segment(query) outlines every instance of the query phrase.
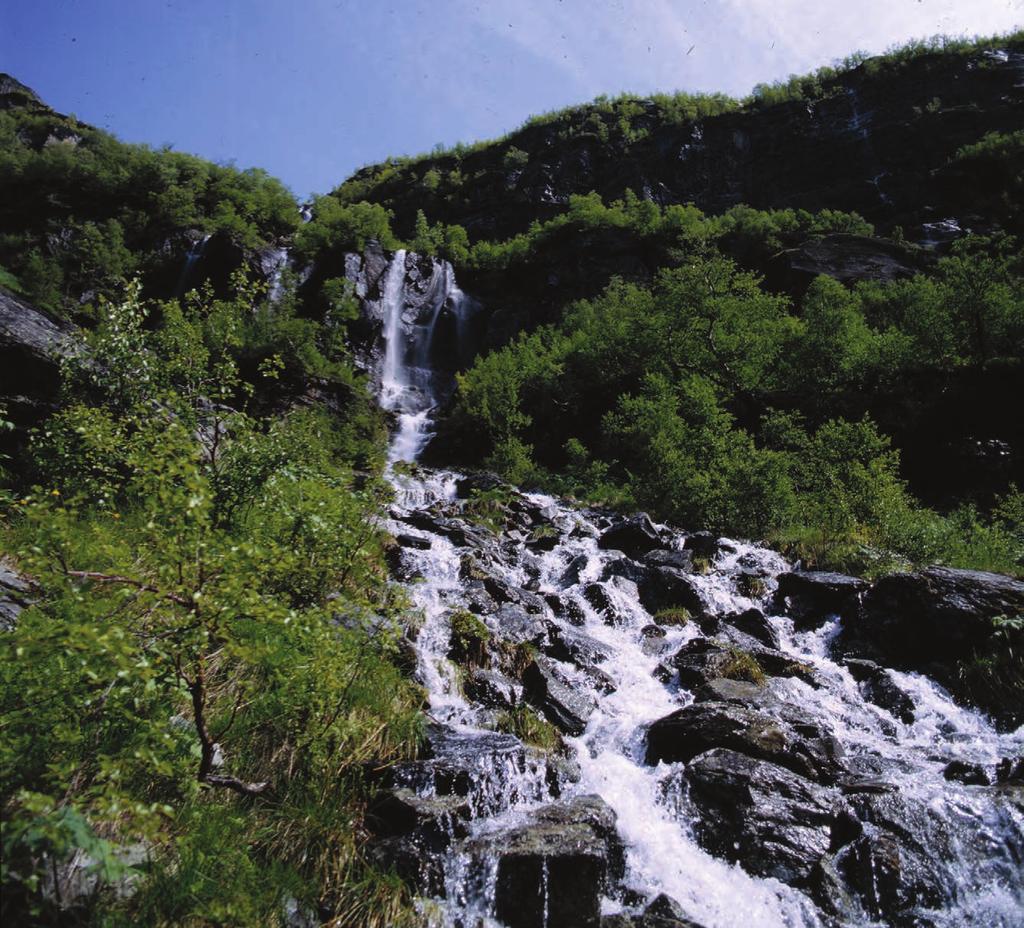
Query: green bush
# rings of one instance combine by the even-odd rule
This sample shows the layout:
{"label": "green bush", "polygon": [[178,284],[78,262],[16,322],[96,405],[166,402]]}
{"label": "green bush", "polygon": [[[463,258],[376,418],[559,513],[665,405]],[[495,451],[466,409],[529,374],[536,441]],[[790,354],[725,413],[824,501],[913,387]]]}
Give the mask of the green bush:
{"label": "green bush", "polygon": [[[289,898],[334,915],[340,924],[398,924],[410,914],[408,894],[397,882],[374,872],[358,851],[364,766],[410,757],[421,737],[421,695],[396,666],[405,601],[386,581],[380,518],[383,491],[372,481],[357,484],[338,451],[350,450],[346,436],[317,411],[301,411],[272,422],[224,404],[248,394],[235,359],[245,299],[162,311],[157,325],[148,327],[136,287],[123,302],[106,307],[104,322],[92,338],[94,356],[67,373],[68,405],[38,432],[34,455],[40,484],[8,504],[3,545],[35,586],[34,603],[0,642],[1,783],[4,824],[3,916],[25,923],[51,915],[52,900],[42,892],[42,866],[60,866],[76,848],[99,860],[99,891],[81,902],[83,919],[105,923],[280,923]],[[149,861],[126,897],[114,891],[123,854],[141,841]]]}

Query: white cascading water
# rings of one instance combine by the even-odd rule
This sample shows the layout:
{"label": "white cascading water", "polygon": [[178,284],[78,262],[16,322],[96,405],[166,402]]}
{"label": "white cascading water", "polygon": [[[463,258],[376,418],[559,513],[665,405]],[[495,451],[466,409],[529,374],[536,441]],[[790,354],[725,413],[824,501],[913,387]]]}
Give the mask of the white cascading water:
{"label": "white cascading water", "polygon": [[288,266],[290,256],[289,251],[286,247],[278,247],[271,252],[266,262],[266,267],[269,272],[267,276],[269,280],[267,294],[267,300],[272,305],[279,303],[284,293],[284,273]]}
{"label": "white cascading water", "polygon": [[[694,835],[692,809],[665,790],[684,765],[644,763],[646,726],[692,701],[693,695],[673,681],[661,683],[655,674],[658,663],[700,632],[692,625],[667,629],[663,653],[650,653],[641,630],[653,622],[629,580],[607,576],[605,569],[619,554],[598,548],[599,526],[587,514],[535,493],[526,499],[552,513],[551,522],[565,526],[552,550],[538,553],[514,538],[503,538],[501,560],[488,568],[511,586],[521,587],[532,578],[534,592],[557,594],[578,607],[573,625],[550,612],[542,616],[549,628],[591,636],[610,654],[599,666],[615,685],[610,694],[572,664],[559,664],[566,677],[598,704],[580,736],[566,740],[582,773],[570,794],[598,794],[614,811],[627,854],[624,886],[646,900],[664,892],[678,901],[690,918],[705,928],[814,928],[839,924],[862,927],[884,924],[869,917],[825,919],[807,895],[775,880],[758,878],[702,850]],[[903,796],[921,800],[938,827],[955,835],[955,857],[942,862],[945,900],[937,910],[918,912],[922,926],[1021,928],[1024,910],[1024,819],[1019,804],[1001,800],[993,791],[946,781],[942,769],[953,759],[988,765],[1024,753],[1024,729],[999,734],[982,715],[956,706],[939,687],[921,675],[891,673],[914,703],[915,721],[908,725],[863,698],[849,671],[828,656],[838,619],[826,620],[817,631],[796,633],[786,617],[770,616],[786,653],[814,668],[822,685],[816,689],[795,678],[772,678],[767,685],[775,697],[825,718],[850,759],[884,770],[884,778]],[[454,473],[422,472],[416,477],[390,470],[397,497],[390,529],[422,539],[430,548],[406,548],[403,564],[420,578],[408,591],[425,620],[417,641],[419,679],[429,692],[431,718],[468,737],[493,738],[493,714],[467,700],[460,691],[458,671],[448,659],[451,610],[466,604],[466,588],[460,577],[460,558],[470,550],[427,528],[408,523],[418,510],[457,512]],[[405,253],[395,254],[384,286],[386,348],[381,403],[399,415],[390,461],[414,460],[428,437],[437,381],[427,371],[433,322],[427,334],[408,336],[409,320],[402,324]],[[498,760],[482,762],[477,771],[471,838],[524,822],[527,811],[552,800],[541,761]],[[789,567],[775,552],[735,542],[716,557],[708,573],[692,578],[709,611],[717,615],[768,605],[778,575]],[[445,861],[446,898],[435,905],[445,925],[493,925],[497,862],[465,853],[456,842]],[[609,626],[582,593],[588,583],[599,583],[620,616]],[[764,592],[755,600],[741,594],[740,574],[752,568],[764,578]],[[604,900],[606,915],[624,909],[623,900]],[[499,637],[495,614],[482,617]]]}
{"label": "white cascading water", "polygon": [[397,427],[389,448],[389,463],[416,460],[431,437],[432,416],[437,405],[450,385],[451,373],[445,374],[435,369],[432,362],[438,321],[446,308],[454,317],[457,344],[463,343],[466,325],[476,306],[457,286],[451,264],[433,260],[431,277],[426,286],[424,297],[417,301],[417,313],[409,313],[410,303],[407,299],[407,252],[399,249],[393,256],[386,271],[380,302],[383,319],[384,356],[380,377],[381,387],[380,402],[383,408],[397,415]]}
{"label": "white cascading water", "polygon": [[176,295],[181,296],[186,292],[189,282],[192,278],[195,267],[204,253],[211,236],[206,234],[194,242],[187,254],[176,288]]}

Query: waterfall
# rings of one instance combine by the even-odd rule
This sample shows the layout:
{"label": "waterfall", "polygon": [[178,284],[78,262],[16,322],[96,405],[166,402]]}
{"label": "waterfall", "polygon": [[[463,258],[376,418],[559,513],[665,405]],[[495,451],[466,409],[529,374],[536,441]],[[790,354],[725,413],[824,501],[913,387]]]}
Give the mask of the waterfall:
{"label": "waterfall", "polygon": [[[644,911],[662,901],[702,928],[874,928],[886,925],[1020,927],[1024,910],[1024,812],[1011,786],[976,786],[947,779],[948,766],[959,762],[992,772],[1024,753],[1024,729],[1002,734],[981,714],[961,707],[927,677],[875,668],[903,702],[884,708],[834,652],[842,628],[839,617],[822,612],[817,626],[779,615],[773,593],[789,564],[776,552],[730,539],[699,539],[653,524],[655,551],[625,553],[606,543],[616,520],[542,495],[509,491],[499,534],[473,518],[474,490],[492,486],[454,473],[419,471],[414,476],[389,469],[397,497],[386,526],[401,546],[397,570],[422,621],[415,638],[417,677],[428,693],[431,749],[423,759],[399,766],[389,787],[423,822],[406,838],[385,837],[379,846],[386,865],[410,867],[434,924],[554,928],[559,924],[661,925]],[[380,371],[380,403],[398,416],[389,461],[414,461],[429,438],[434,408],[445,395],[473,307],[443,262],[414,284],[410,256],[399,250],[386,269],[378,305],[386,345]],[[648,758],[650,727],[681,710],[702,707],[780,727],[746,757],[740,748],[706,751],[684,763]],[[683,680],[679,656],[689,648],[727,650],[745,647],[775,669],[763,683],[713,689]],[[550,754],[526,746],[508,730],[508,717],[527,704],[563,727],[563,752]],[[753,757],[787,730],[798,766],[823,743],[832,744],[832,774],[816,778]],[[455,617],[467,611],[486,629],[490,657],[483,667],[458,663]],[[667,579],[690,594],[694,619],[665,625],[644,587]],[[571,883],[580,870],[605,840],[608,880]],[[596,809],[612,818],[614,836],[601,838],[587,822]],[[794,877],[779,861],[804,861],[805,875]],[[525,672],[509,655],[533,661]],[[744,811],[742,796],[759,797]]]}
{"label": "waterfall", "polygon": [[203,255],[211,236],[206,234],[194,242],[187,254],[176,288],[175,295],[180,297],[186,292],[196,265]]}
{"label": "waterfall", "polygon": [[265,274],[268,281],[267,300],[272,305],[278,304],[284,292],[283,278],[285,269],[288,267],[290,256],[288,248],[279,246],[269,253],[263,264]]}
{"label": "waterfall", "polygon": [[[389,461],[415,461],[432,435],[433,413],[439,403],[449,395],[453,386],[455,369],[468,361],[468,325],[478,305],[463,293],[456,283],[453,267],[447,262],[430,260],[431,276],[420,282],[419,289],[411,290],[408,279],[409,263],[417,257],[399,249],[394,254],[385,273],[379,307],[383,322],[384,353],[380,373],[380,406],[397,415],[397,427],[389,450]],[[442,321],[449,321],[448,338],[438,339]]]}

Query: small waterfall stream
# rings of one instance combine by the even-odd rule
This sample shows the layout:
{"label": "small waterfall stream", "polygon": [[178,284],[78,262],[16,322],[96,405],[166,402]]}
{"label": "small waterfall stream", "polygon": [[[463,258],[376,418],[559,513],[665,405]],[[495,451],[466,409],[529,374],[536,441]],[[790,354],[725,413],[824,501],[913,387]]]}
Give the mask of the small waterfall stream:
{"label": "small waterfall stream", "polygon": [[[379,311],[383,319],[384,354],[380,376],[380,404],[387,410],[396,414],[398,426],[390,446],[389,461],[415,461],[432,435],[430,429],[435,408],[451,390],[454,368],[461,362],[459,347],[465,343],[466,326],[477,305],[457,287],[453,267],[447,262],[431,261],[431,277],[425,283],[424,291],[411,301],[407,289],[407,251],[397,250],[391,260],[384,277]],[[446,313],[451,320],[452,344],[439,346],[436,338],[440,322]],[[448,361],[447,366],[438,363],[441,354]]]}
{"label": "small waterfall stream", "polygon": [[[849,668],[831,657],[840,619],[824,614],[814,628],[799,630],[773,607],[777,578],[790,567],[776,552],[728,539],[702,540],[657,525],[658,554],[625,555],[600,540],[616,522],[608,515],[575,509],[543,494],[514,494],[504,530],[497,536],[470,517],[474,482],[454,473],[420,471],[415,476],[390,468],[396,498],[388,528],[402,544],[400,576],[410,578],[409,595],[424,619],[415,642],[419,679],[428,692],[433,731],[429,758],[397,773],[397,785],[419,797],[421,815],[443,807],[443,835],[416,846],[424,889],[437,925],[468,926],[597,924],[597,913],[565,915],[580,857],[562,862],[557,828],[586,830],[595,808],[611,810],[624,861],[599,887],[600,914],[610,926],[686,924],[641,920],[645,907],[661,893],[672,898],[681,914],[703,928],[816,928],[887,925],[1015,927],[1024,926],[1024,807],[1020,789],[972,786],[944,778],[951,760],[992,768],[1003,759],[1024,755],[1024,729],[1000,734],[982,715],[959,707],[927,677],[887,671],[887,679],[904,697],[903,713],[868,701]],[[768,720],[827,733],[836,751],[835,775],[811,782],[765,763],[783,778],[735,822],[729,780],[700,780],[732,751],[713,751],[688,762],[648,762],[648,727],[685,706],[730,707],[681,682],[677,653],[721,640],[758,647],[742,628],[759,614],[763,657],[787,661],[759,688],[738,689]],[[389,460],[413,462],[430,436],[431,417],[450,376],[432,368],[439,315],[446,306],[457,315],[467,303],[447,265],[435,267],[434,295],[413,314],[405,301],[406,253],[397,251],[388,268],[381,296],[386,347],[381,376],[381,404],[398,415]],[[644,590],[662,564],[688,565],[685,583],[699,601],[700,621],[658,626]],[[551,719],[568,717],[562,753],[546,754],[501,731],[508,712],[529,702]],[[490,634],[490,662],[475,668],[453,658],[453,620],[460,609],[474,613]],[[547,701],[532,690],[528,672],[514,679],[510,648],[547,673]],[[792,819],[806,810],[857,822],[855,832],[839,841],[837,826]],[[800,859],[813,846],[819,862],[802,876],[788,878],[770,861]],[[717,843],[716,830],[735,828],[735,845]],[[757,777],[737,789],[736,796],[759,794]],[[720,809],[708,782],[727,795]],[[537,856],[541,866],[529,879],[527,863]]]}
{"label": "small waterfall stream", "polygon": [[179,297],[184,295],[193,276],[195,268],[205,251],[211,235],[205,234],[194,242],[187,254],[176,286],[175,295]]}

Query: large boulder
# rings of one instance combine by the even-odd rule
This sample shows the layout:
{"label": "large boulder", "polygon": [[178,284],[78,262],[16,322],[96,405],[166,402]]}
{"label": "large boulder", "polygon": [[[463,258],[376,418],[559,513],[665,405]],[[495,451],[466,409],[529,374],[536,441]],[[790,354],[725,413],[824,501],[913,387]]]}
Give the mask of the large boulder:
{"label": "large boulder", "polygon": [[810,239],[796,247],[785,251],[776,258],[774,272],[779,274],[784,266],[790,278],[790,287],[798,288],[801,277],[807,285],[819,275],[827,275],[845,283],[852,283],[864,280],[888,281],[911,276],[925,269],[930,263],[929,256],[919,250],[884,239],[854,234],[836,233]]}
{"label": "large boulder", "polygon": [[454,840],[466,838],[471,811],[466,798],[454,795],[425,798],[408,789],[399,787],[380,794],[369,804],[364,823],[372,836],[367,846],[368,855],[377,864],[394,870],[419,891],[434,895],[443,891],[443,854]]}
{"label": "large boulder", "polygon": [[578,736],[584,731],[588,719],[597,706],[593,697],[567,676],[554,661],[539,655],[524,671],[523,680],[526,698],[543,713],[545,717],[567,735]]}
{"label": "large boulder", "polygon": [[679,903],[663,893],[650,902],[640,915],[621,914],[604,917],[601,922],[601,928],[703,928],[688,918]]}
{"label": "large boulder", "polygon": [[582,669],[593,668],[611,658],[612,650],[605,644],[579,630],[554,623],[550,623],[548,630],[548,643],[542,647],[545,653],[556,660],[573,664]]}
{"label": "large boulder", "polygon": [[[559,796],[568,784],[578,778],[578,771],[545,752],[525,746],[515,735],[492,732],[467,732],[440,725],[428,725],[420,760],[399,763],[389,767],[382,785],[390,787],[405,787],[420,795],[466,797],[470,803],[474,816],[499,814],[513,804],[543,800],[550,793]],[[479,788],[483,782],[487,789]]]}
{"label": "large boulder", "polygon": [[723,626],[721,639],[695,638],[683,645],[672,659],[680,684],[690,690],[696,690],[717,678],[745,679],[749,682],[760,683],[763,676],[782,677],[796,677],[811,685],[817,684],[813,669],[781,651],[764,647],[754,638],[728,626]]}
{"label": "large boulder", "polygon": [[865,699],[886,710],[906,724],[912,724],[915,719],[915,704],[909,695],[897,685],[888,671],[872,661],[850,658],[844,664],[858,683],[861,693]]}
{"label": "large boulder", "polygon": [[973,691],[959,670],[961,662],[992,653],[997,627],[993,619],[1024,615],[1024,583],[995,573],[935,567],[916,573],[898,574],[883,578],[865,593],[858,620],[844,623],[840,646],[849,654],[874,660],[887,666],[926,673],[951,690],[954,696],[978,705],[1012,727],[1024,720],[1024,705],[1007,705],[996,690]]}
{"label": "large boulder", "polygon": [[598,542],[599,548],[619,550],[631,557],[638,557],[654,549],[665,547],[665,540],[646,514],[642,513],[617,522],[602,534]]}
{"label": "large boulder", "polygon": [[2,559],[0,559],[0,631],[7,631],[14,628],[21,612],[31,604],[31,587],[28,581]]}
{"label": "large boulder", "polygon": [[17,427],[16,431],[3,437],[0,447],[0,454],[10,454],[16,451],[26,436],[28,429],[36,425],[55,408],[61,381],[61,364],[63,359],[78,354],[84,344],[77,339],[73,327],[51,315],[5,292],[0,289],[0,399],[6,404],[8,415]]}
{"label": "large boulder", "polygon": [[965,820],[963,830],[957,835],[953,830],[954,820],[948,819],[928,802],[892,793],[858,793],[848,798],[856,816],[846,823],[855,830],[835,857],[835,866],[848,888],[857,895],[864,910],[873,916],[901,924],[917,924],[914,914],[924,908],[942,907],[951,903],[953,888],[946,885],[946,874],[941,862],[963,854],[975,845],[979,855],[986,853],[977,842],[977,833]]}
{"label": "large boulder", "polygon": [[843,800],[833,790],[811,782],[778,765],[726,749],[715,749],[693,759],[685,768],[690,800],[700,814],[696,837],[709,853],[740,863],[754,875],[774,878],[793,885],[807,885],[820,858],[829,851],[832,843],[832,826]]}
{"label": "large boulder", "polygon": [[861,579],[831,572],[793,571],[779,576],[773,604],[777,610],[792,618],[797,629],[813,628],[821,624],[829,615],[838,615],[844,618],[855,616],[861,594],[867,589],[868,583]]}
{"label": "large boulder", "polygon": [[641,604],[651,615],[665,609],[684,608],[696,617],[704,613],[706,606],[691,575],[680,568],[662,565],[651,567],[645,566],[637,573],[635,581]]}
{"label": "large boulder", "polygon": [[680,709],[652,723],[647,734],[646,762],[688,762],[698,755],[715,748],[725,748],[784,767],[804,777],[827,783],[833,783],[841,769],[839,758],[842,750],[826,729],[811,717],[795,707],[779,704],[774,715],[729,702],[707,702],[701,701]]}
{"label": "large boulder", "polygon": [[597,796],[586,796],[537,809],[523,825],[488,833],[465,842],[460,849],[472,860],[488,864],[496,860],[495,917],[509,928],[600,928],[600,900],[610,881],[622,873],[623,851],[616,833],[614,812]]}

